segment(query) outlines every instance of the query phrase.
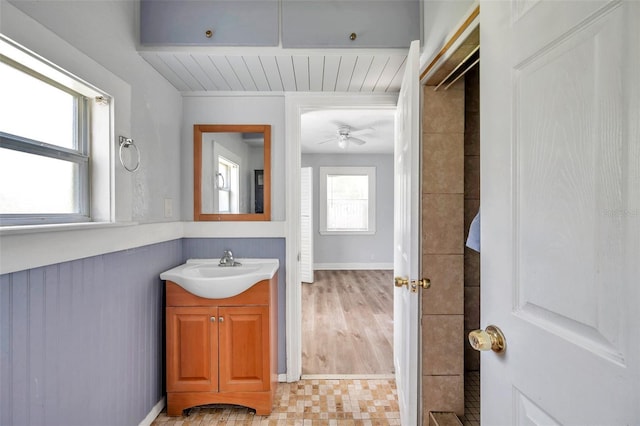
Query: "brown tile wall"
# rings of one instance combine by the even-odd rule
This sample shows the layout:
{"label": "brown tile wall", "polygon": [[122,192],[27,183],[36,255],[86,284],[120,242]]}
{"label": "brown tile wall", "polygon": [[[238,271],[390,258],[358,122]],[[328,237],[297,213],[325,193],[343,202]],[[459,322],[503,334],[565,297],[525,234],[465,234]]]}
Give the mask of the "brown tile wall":
{"label": "brown tile wall", "polygon": [[422,292],[422,377],[424,424],[428,424],[429,411],[454,412],[459,415],[464,415],[464,346],[462,342],[465,326],[465,268],[465,177],[465,85],[462,80],[447,90],[434,91],[430,86],[423,87],[422,164],[422,276],[431,278],[432,288]]}
{"label": "brown tile wall", "polygon": [[[479,67],[477,66],[465,74],[465,121],[464,144],[464,237],[466,242],[469,227],[480,206],[480,129],[479,125],[480,107],[479,74]],[[464,364],[466,371],[478,371],[480,367],[480,353],[471,348],[466,337],[469,331],[480,328],[480,255],[475,251],[465,247],[464,258],[464,327],[463,343],[465,349]]]}

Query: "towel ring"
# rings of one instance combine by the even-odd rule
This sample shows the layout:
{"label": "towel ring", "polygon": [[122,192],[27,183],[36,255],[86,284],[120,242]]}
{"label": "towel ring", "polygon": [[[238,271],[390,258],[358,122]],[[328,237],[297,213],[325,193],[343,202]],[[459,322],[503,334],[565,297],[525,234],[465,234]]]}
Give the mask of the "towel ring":
{"label": "towel ring", "polygon": [[[119,151],[119,158],[122,165],[126,170],[133,173],[139,169],[141,161],[141,157],[140,152],[138,148],[134,143],[133,139],[120,136],[119,143],[120,144]],[[123,159],[123,148],[128,148],[132,146],[136,151],[136,157],[137,155],[136,165],[132,168],[127,167]]]}
{"label": "towel ring", "polygon": [[[225,181],[224,176],[222,173],[218,172],[217,174],[216,172],[216,188],[219,189],[224,189],[225,187]],[[220,181],[222,181],[222,184],[220,184]]]}

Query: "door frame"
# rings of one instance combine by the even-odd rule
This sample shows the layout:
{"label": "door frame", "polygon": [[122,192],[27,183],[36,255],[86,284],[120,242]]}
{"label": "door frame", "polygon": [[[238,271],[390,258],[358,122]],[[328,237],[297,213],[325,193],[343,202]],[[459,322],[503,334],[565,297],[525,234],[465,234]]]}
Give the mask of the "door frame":
{"label": "door frame", "polygon": [[286,324],[286,382],[293,382],[298,381],[302,374],[302,330],[301,326],[302,310],[299,253],[300,255],[300,183],[301,149],[300,139],[301,129],[301,115],[305,112],[322,109],[396,109],[398,94],[371,94],[353,93],[345,94],[325,93],[321,94],[311,93],[285,93],[285,139],[287,143],[285,159],[286,165],[285,175],[286,187],[286,250],[285,254],[286,264],[286,290],[285,294],[286,306],[285,314]]}

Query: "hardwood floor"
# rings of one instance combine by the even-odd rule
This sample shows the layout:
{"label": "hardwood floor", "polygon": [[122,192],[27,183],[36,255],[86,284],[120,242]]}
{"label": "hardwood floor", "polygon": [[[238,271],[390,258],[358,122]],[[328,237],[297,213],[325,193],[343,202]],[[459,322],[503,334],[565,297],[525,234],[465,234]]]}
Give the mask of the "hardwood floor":
{"label": "hardwood floor", "polygon": [[393,374],[393,272],[389,270],[359,271],[315,271],[315,283],[302,285],[302,374]]}

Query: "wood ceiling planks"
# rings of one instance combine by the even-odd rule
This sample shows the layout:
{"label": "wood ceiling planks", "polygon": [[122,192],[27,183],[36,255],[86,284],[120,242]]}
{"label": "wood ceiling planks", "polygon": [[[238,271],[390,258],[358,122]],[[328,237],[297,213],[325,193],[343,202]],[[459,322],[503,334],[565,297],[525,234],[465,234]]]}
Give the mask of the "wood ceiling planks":
{"label": "wood ceiling planks", "polygon": [[173,85],[182,92],[222,91],[265,92],[318,92],[399,92],[400,80],[396,77],[402,74],[406,57],[405,51],[386,53],[328,53],[296,54],[256,55],[218,54],[178,51],[141,51],[140,55]]}

